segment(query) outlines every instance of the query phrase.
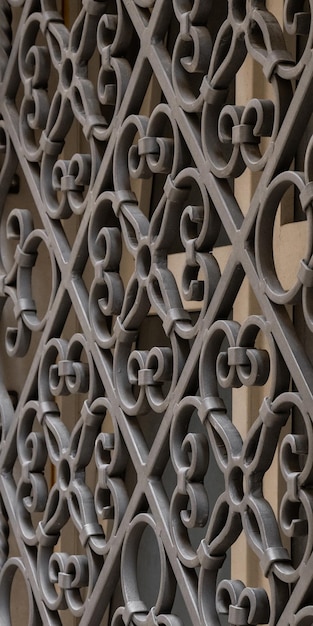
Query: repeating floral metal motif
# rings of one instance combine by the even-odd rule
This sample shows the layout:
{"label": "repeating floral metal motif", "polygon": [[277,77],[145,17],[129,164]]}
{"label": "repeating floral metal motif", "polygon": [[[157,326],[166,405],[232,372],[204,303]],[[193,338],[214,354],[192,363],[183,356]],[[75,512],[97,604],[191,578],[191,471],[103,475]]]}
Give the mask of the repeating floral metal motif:
{"label": "repeating floral metal motif", "polygon": [[[55,0],[0,0],[1,294],[3,363],[12,362],[20,380],[8,379],[1,365],[1,552],[0,596],[2,625],[12,625],[12,584],[19,573],[28,593],[28,626],[61,626],[71,614],[81,626],[110,623],[114,626],[179,626],[185,619],[176,612],[175,598],[179,593],[188,624],[214,626],[226,621],[230,626],[260,624],[306,626],[313,621],[313,481],[313,371],[308,339],[313,331],[313,257],[312,253],[313,141],[310,130],[313,90],[313,2],[285,0],[281,26],[262,0],[230,0],[218,3],[207,0],[81,0],[74,23],[65,24],[60,3]],[[273,233],[280,203],[290,189],[306,223],[307,243],[293,284],[285,289],[276,267]],[[267,584],[259,587],[218,575],[227,556],[241,534],[255,554]],[[240,387],[267,389],[246,436],[241,436],[224,394]],[[271,96],[237,104],[234,79],[249,56],[271,88]],[[160,572],[152,582],[156,598],[149,603],[143,596],[136,560],[147,530],[155,543]],[[274,512],[263,492],[263,480],[279,451],[283,488],[280,510]],[[239,325],[231,312],[244,278],[248,279],[260,309]],[[245,215],[238,200],[236,182],[248,170],[255,174],[255,189]],[[32,201],[16,196],[16,207],[9,204],[12,180],[17,171]],[[214,459],[225,486],[212,503],[209,484],[215,481],[210,459]],[[221,237],[230,247],[225,267],[219,265],[216,252]],[[148,113],[145,98],[151,80],[160,95]],[[181,280],[170,269],[171,256],[180,253],[182,271]],[[301,45],[296,56],[286,49],[286,33]],[[302,335],[291,321],[291,306],[301,321]],[[76,552],[65,540],[68,529],[75,537]],[[300,142],[304,158],[297,157]],[[126,262],[130,280],[124,280]]]}

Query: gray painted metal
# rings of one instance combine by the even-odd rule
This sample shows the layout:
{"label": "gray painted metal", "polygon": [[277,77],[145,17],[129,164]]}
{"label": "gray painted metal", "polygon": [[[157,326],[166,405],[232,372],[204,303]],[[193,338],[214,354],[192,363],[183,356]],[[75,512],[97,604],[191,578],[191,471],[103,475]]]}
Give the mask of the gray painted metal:
{"label": "gray painted metal", "polygon": [[[109,622],[116,626],[177,626],[185,619],[175,614],[174,596],[178,594],[191,624],[219,625],[223,613],[231,626],[261,624],[302,626],[313,623],[312,484],[313,435],[312,362],[309,345],[313,328],[312,141],[309,124],[313,102],[312,2],[284,1],[284,29],[302,44],[297,60],[286,49],[283,31],[263,1],[153,0],[82,0],[74,25],[67,27],[55,0],[0,0],[1,278],[2,341],[1,396],[1,563],[0,586],[1,625],[11,625],[10,590],[17,571],[22,577],[28,593],[28,625],[60,626],[71,613],[81,626]],[[276,270],[273,248],[273,228],[280,200],[292,188],[307,224],[307,247],[292,288],[284,289]],[[266,589],[249,586],[249,582],[217,578],[226,556],[242,532],[269,583]],[[271,385],[243,441],[224,402],[225,390],[262,386],[269,380]],[[232,98],[234,79],[249,54],[272,87],[272,99],[254,99],[239,107]],[[153,539],[159,563],[159,580],[153,580],[154,601],[145,602],[138,579],[137,557],[146,531]],[[280,510],[276,515],[263,495],[263,480],[279,448],[283,487]],[[248,317],[242,325],[232,320],[232,308],[245,276],[253,289],[261,313]],[[245,217],[238,202],[233,183],[247,168],[257,174],[255,190]],[[146,116],[141,107],[152,76],[161,91],[160,101]],[[222,273],[214,255],[221,231],[232,249]],[[171,253],[182,252],[182,300],[177,279],[167,266]],[[16,170],[32,201],[21,193],[11,208],[8,192]],[[215,502],[210,503],[210,485],[219,471],[224,486]],[[121,264],[128,252],[131,278],[125,286]],[[290,319],[290,304],[301,321],[301,334]],[[133,181],[139,180],[151,196],[139,195]],[[301,139],[304,158],[292,169]],[[187,301],[197,301],[199,313],[188,313]],[[5,369],[10,360],[16,373],[8,382]],[[260,336],[267,341],[267,350],[257,347]],[[50,274],[49,297],[42,297]],[[284,547],[281,536],[289,537],[291,547]],[[210,457],[216,459],[217,469],[210,470]],[[284,425],[289,433],[279,442]]]}

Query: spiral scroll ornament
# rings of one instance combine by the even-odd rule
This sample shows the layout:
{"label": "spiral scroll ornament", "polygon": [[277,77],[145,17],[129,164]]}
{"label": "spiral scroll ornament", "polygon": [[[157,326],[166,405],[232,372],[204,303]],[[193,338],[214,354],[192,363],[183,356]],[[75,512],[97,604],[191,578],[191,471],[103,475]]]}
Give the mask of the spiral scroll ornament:
{"label": "spiral scroll ornament", "polygon": [[[313,336],[313,128],[313,0],[74,0],[0,0],[0,603],[4,625],[59,626],[75,622],[81,626],[251,626],[305,626],[312,623],[313,572]],[[17,610],[13,594],[19,584],[26,600]]]}

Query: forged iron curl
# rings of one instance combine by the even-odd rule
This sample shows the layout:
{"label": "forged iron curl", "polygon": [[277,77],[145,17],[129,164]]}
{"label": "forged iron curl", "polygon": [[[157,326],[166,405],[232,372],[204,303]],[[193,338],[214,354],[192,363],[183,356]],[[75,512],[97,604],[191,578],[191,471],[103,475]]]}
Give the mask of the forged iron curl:
{"label": "forged iron curl", "polygon": [[[303,626],[312,622],[312,605],[303,606],[312,590],[313,531],[312,524],[313,372],[312,368],[313,292],[312,206],[313,202],[313,140],[311,136],[313,1],[284,0],[280,24],[263,1],[153,0],[82,0],[71,22],[66,25],[55,0],[0,0],[0,171],[1,255],[0,272],[1,350],[16,369],[20,393],[9,387],[5,367],[0,364],[1,428],[0,485],[0,601],[6,626],[11,626],[10,596],[15,575],[22,576],[29,602],[28,624],[62,626],[64,611],[79,619],[81,626],[101,623],[105,611],[114,606],[113,626],[181,626],[186,611],[193,626],[219,624],[223,614],[232,626],[258,624]],[[281,202],[291,189],[302,215],[306,241],[293,284],[285,289],[275,260],[274,239]],[[238,537],[243,535],[268,582],[267,590],[222,573]],[[156,598],[147,601],[141,587],[137,558],[145,532],[152,534],[160,569],[159,581],[149,573]],[[257,406],[244,437],[237,427],[238,417],[228,398],[242,387],[255,394]],[[235,81],[251,61],[267,87],[267,95],[242,101]],[[238,323],[232,311],[245,277],[257,299],[257,313]],[[280,509],[272,510],[263,487],[277,455],[282,477]],[[256,183],[247,207],[242,207],[238,189],[248,169]],[[6,197],[17,169],[23,189],[14,206]],[[287,49],[285,32],[297,39],[298,55]],[[12,556],[10,534],[16,535],[20,556]],[[69,528],[75,540],[66,553],[63,543]],[[302,325],[302,335],[291,321],[290,306]],[[46,258],[44,271],[38,272],[42,250]],[[292,549],[285,548],[281,535],[291,541]],[[50,272],[49,298],[43,297]],[[218,482],[219,494],[214,497],[213,482]]]}

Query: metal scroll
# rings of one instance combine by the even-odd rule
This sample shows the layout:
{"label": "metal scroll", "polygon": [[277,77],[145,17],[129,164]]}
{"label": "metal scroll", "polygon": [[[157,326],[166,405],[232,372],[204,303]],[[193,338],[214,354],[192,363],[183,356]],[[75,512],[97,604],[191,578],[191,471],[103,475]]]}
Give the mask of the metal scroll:
{"label": "metal scroll", "polygon": [[[55,626],[66,624],[127,626],[238,625],[262,624],[304,626],[313,622],[313,484],[312,255],[313,145],[310,122],[313,97],[313,1],[283,1],[278,22],[265,0],[212,2],[207,0],[85,0],[65,6],[55,0],[0,0],[1,310],[0,604],[2,625],[14,625],[14,580],[20,576],[26,593],[25,624]],[[291,198],[289,224],[301,227],[303,250],[287,287],[278,268],[275,232],[287,198]],[[240,581],[224,563],[232,559],[237,541],[245,540],[260,574],[257,586],[244,573]],[[245,433],[241,432],[234,397],[241,388],[257,400]],[[259,79],[254,96],[243,101],[239,84],[250,63]],[[239,322],[235,313],[246,283],[257,305]],[[278,507],[272,506],[263,487],[276,462]],[[11,194],[14,174],[20,181],[20,194]],[[155,560],[149,568],[146,562],[153,543]],[[287,258],[297,255],[292,244]],[[140,576],[139,555],[144,565]]]}

